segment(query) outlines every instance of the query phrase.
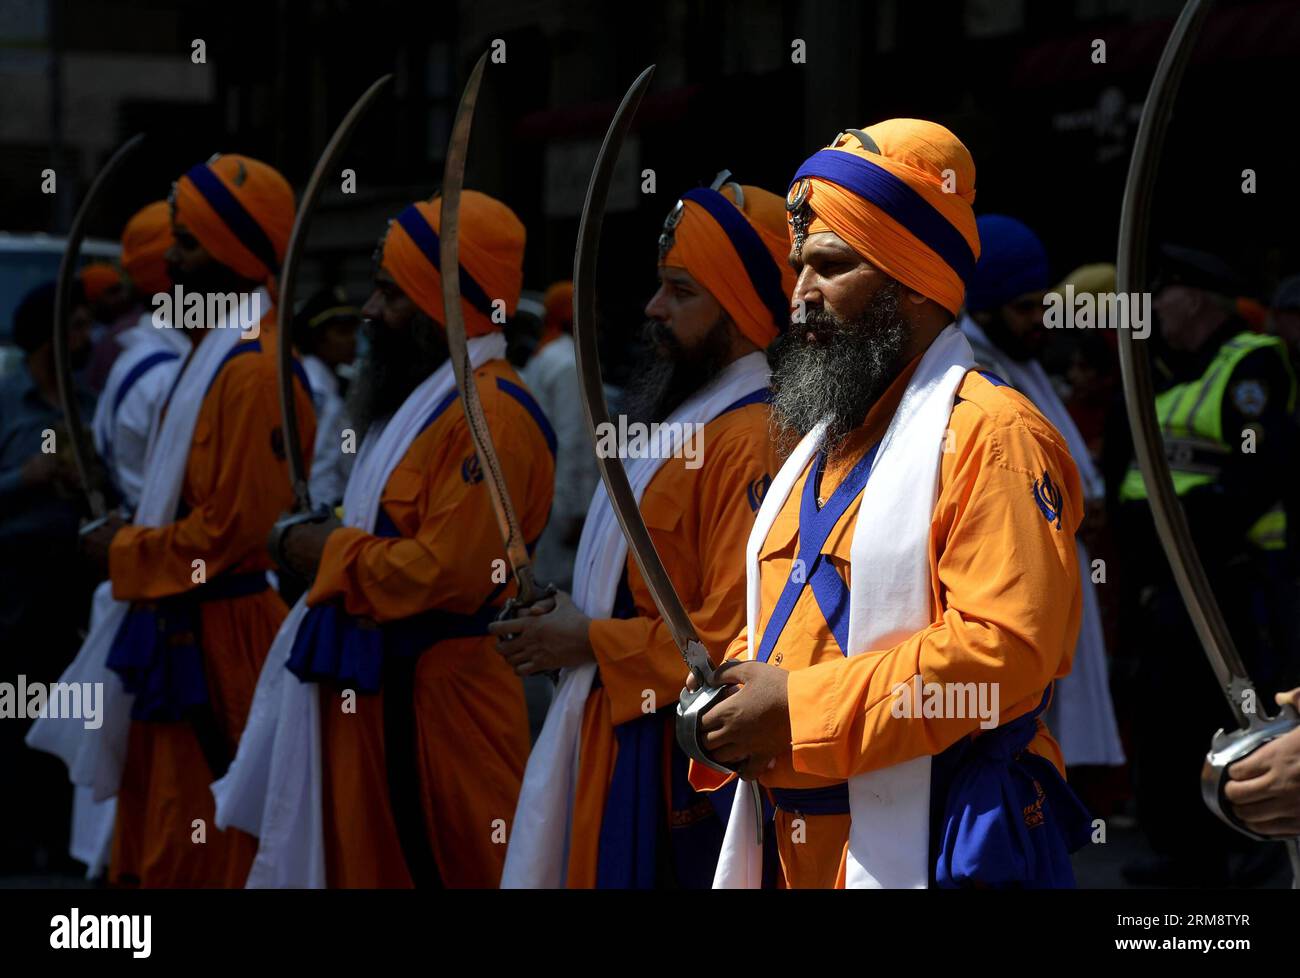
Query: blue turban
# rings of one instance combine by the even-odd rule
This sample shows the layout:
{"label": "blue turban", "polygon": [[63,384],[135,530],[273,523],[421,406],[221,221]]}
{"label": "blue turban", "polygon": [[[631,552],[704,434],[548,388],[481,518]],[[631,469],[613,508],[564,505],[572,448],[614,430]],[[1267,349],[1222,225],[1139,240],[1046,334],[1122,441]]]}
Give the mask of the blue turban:
{"label": "blue turban", "polygon": [[971,312],[981,312],[994,310],[1024,294],[1046,290],[1050,284],[1048,260],[1044,245],[1033,231],[1020,221],[1004,215],[988,214],[976,218],[981,249],[972,280],[967,284],[966,305]]}

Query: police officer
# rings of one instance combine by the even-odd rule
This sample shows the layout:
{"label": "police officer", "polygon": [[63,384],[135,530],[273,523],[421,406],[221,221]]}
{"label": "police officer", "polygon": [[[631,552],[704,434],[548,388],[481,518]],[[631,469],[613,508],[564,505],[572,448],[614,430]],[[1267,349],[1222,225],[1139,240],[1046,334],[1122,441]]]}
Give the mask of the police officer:
{"label": "police officer", "polygon": [[[1280,688],[1287,668],[1267,635],[1270,555],[1285,553],[1288,469],[1295,446],[1296,381],[1282,340],[1252,332],[1236,314],[1235,298],[1245,292],[1235,273],[1219,258],[1197,250],[1169,245],[1161,249],[1161,268],[1152,303],[1159,323],[1156,410],[1175,487],[1209,576],[1235,638],[1256,681],[1269,691]],[[1210,816],[1199,799],[1198,772],[1213,729],[1232,723],[1213,675],[1206,663],[1154,531],[1145,483],[1134,459],[1117,491],[1125,545],[1126,635],[1137,656],[1138,709],[1133,726],[1138,815],[1158,855],[1155,861],[1124,867],[1129,882],[1171,885],[1214,885],[1228,882],[1234,838]]]}

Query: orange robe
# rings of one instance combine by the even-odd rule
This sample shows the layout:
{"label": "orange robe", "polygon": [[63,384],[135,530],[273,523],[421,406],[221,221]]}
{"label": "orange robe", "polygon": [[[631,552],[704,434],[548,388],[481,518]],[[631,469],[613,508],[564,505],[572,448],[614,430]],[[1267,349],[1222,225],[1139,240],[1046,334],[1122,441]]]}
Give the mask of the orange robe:
{"label": "orange robe", "polygon": [[[355,528],[341,528],[329,536],[308,605],[340,600],[347,614],[383,624],[435,608],[469,616],[490,600],[498,606],[515,591],[498,525],[479,468],[459,398],[413,441],[384,488],[380,504],[402,536],[380,537]],[[508,836],[529,750],[529,734],[522,682],[494,650],[495,638],[486,634],[437,641],[419,656],[414,675],[415,765],[419,772],[417,791],[425,828],[443,885],[451,887],[499,886]],[[321,683],[320,696],[326,872],[330,887],[410,887],[412,883],[390,802],[385,739],[384,691],[355,695],[355,712],[347,712],[337,684]],[[522,388],[521,380],[505,360],[486,362],[475,374],[480,399],[525,540],[535,541],[545,527],[554,488],[554,457],[541,427],[521,401],[498,387],[498,378]]]}
{"label": "orange robe", "polygon": [[[263,316],[258,340],[244,341],[255,349],[232,356],[220,369],[204,398],[193,436],[182,488],[181,518],[161,527],[127,526],[114,536],[109,557],[114,598],[143,604],[195,590],[196,560],[203,560],[205,580],[272,569],[265,542],[273,523],[293,502],[284,456],[278,389],[275,309]],[[120,790],[109,880],[146,886],[242,886],[256,850],[256,839],[237,830],[217,831],[214,822],[214,803],[209,786],[214,778],[192,726],[186,722],[132,721]],[[265,656],[287,610],[279,595],[269,589],[246,596],[200,602],[200,641],[206,682],[220,738],[233,758]],[[295,383],[301,444],[311,450],[316,426],[310,398],[301,384]]]}
{"label": "orange robe", "polygon": [[[731,410],[708,423],[703,430],[702,465],[690,470],[681,457],[667,460],[645,490],[640,508],[653,541],[700,638],[715,662],[720,662],[728,642],[745,623],[744,548],[763,494],[779,464],[770,442],[767,404],[758,403]],[[625,568],[636,617],[594,620],[588,635],[598,663],[601,684],[590,692],[583,717],[578,775],[567,878],[568,887],[590,888],[596,885],[598,847],[605,806],[618,751],[614,726],[645,717],[648,703],[671,719],[683,681],[685,665],[630,554]],[[687,811],[671,812],[670,762],[676,747],[671,722],[665,722],[665,818],[674,827],[696,820],[716,817],[707,799]]]}
{"label": "orange robe", "polygon": [[[934,622],[892,648],[845,657],[840,650],[809,586],[801,595],[768,662],[790,671],[788,693],[793,746],[759,781],[767,787],[816,789],[923,755],[937,755],[962,738],[982,733],[979,717],[901,719],[892,714],[895,686],[919,674],[924,682],[998,682],[1000,726],[1035,709],[1050,682],[1069,673],[1082,608],[1074,539],[1083,511],[1078,475],[1064,440],[1020,392],[993,384],[973,370],[962,380],[950,421],[952,451],[944,452],[928,544]],[[784,886],[795,888],[843,887],[850,815],[798,815],[777,809],[775,829]],[[760,622],[769,619],[798,551],[800,501],[807,470],[794,484],[761,549]],[[863,426],[851,434],[838,462],[827,463],[819,491],[826,500],[857,461],[882,437],[918,361],[913,361],[871,410]],[[850,551],[861,496],[838,520],[823,548],[846,583],[850,583]],[[1036,505],[1032,488],[1046,471],[1065,495],[1059,530]],[[1064,774],[1060,749],[1040,719],[1029,750],[1049,759]],[[701,787],[717,786],[726,779],[705,767],[692,765],[691,781]],[[750,658],[748,635],[743,630],[727,650],[727,658]]]}

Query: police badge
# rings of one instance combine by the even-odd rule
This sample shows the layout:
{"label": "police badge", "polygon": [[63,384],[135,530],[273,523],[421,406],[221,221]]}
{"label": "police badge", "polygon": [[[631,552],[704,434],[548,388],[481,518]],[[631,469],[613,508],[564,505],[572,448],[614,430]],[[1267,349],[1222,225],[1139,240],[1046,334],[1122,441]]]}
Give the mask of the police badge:
{"label": "police badge", "polygon": [[794,232],[794,253],[796,258],[800,257],[812,218],[812,212],[808,200],[810,193],[810,183],[805,177],[794,184],[787,195],[786,206]]}

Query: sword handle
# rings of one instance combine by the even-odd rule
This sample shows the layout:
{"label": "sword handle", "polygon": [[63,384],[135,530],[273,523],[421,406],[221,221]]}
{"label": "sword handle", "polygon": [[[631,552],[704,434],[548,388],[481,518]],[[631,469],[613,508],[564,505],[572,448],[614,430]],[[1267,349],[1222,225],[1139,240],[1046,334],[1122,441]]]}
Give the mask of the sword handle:
{"label": "sword handle", "polygon": [[[1202,798],[1209,809],[1228,826],[1253,839],[1271,842],[1281,841],[1277,837],[1261,835],[1250,830],[1238,821],[1224,793],[1228,777],[1227,771],[1232,764],[1247,757],[1268,743],[1300,727],[1300,715],[1289,703],[1274,717],[1253,718],[1250,726],[1245,729],[1229,731],[1221,729],[1215,734],[1203,765],[1201,780]],[[1297,871],[1296,879],[1300,882],[1300,847],[1295,840],[1289,840],[1290,856]]]}

